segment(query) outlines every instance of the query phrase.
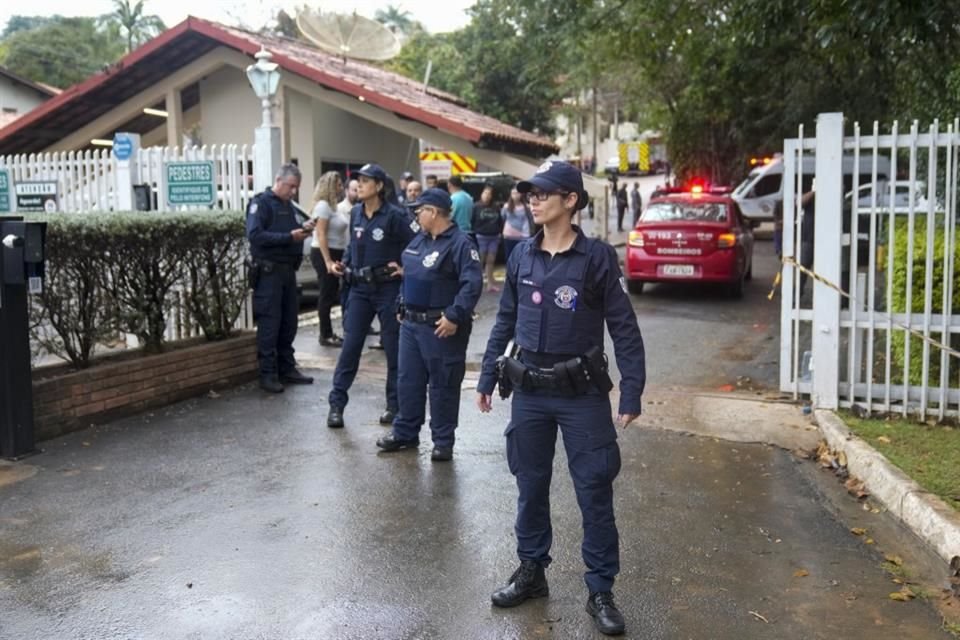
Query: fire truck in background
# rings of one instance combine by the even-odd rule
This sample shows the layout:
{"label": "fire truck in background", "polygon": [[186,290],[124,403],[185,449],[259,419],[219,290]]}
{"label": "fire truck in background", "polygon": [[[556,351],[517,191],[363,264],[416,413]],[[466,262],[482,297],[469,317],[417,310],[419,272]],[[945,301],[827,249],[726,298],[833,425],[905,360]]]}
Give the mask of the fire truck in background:
{"label": "fire truck in background", "polygon": [[605,172],[609,175],[624,175],[628,176],[647,175],[667,172],[669,168],[665,144],[660,134],[644,134],[639,140],[618,143],[618,155],[609,159],[605,166]]}
{"label": "fire truck in background", "polygon": [[440,150],[427,150],[420,153],[420,174],[423,178],[428,175],[435,175],[440,180],[446,180],[455,175],[476,173],[478,169],[478,164],[475,158],[450,151]]}

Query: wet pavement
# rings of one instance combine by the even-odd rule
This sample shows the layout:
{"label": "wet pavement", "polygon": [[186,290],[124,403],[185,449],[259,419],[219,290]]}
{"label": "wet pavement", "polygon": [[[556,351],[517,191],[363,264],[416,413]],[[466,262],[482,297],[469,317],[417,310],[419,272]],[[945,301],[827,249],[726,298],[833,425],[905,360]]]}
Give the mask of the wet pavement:
{"label": "wet pavement", "polygon": [[[488,596],[516,567],[512,525],[517,491],[506,466],[502,436],[510,407],[496,400],[493,414],[483,417],[473,408],[472,380],[466,380],[455,458],[451,463],[431,463],[427,432],[418,452],[378,453],[373,442],[387,431],[375,422],[383,404],[383,354],[369,351],[346,412],[346,430],[325,428],[326,398],[335,351],[317,347],[315,330],[306,326],[298,340],[299,358],[319,380],[271,397],[249,385],[45,442],[45,453],[15,464],[0,463],[0,638],[61,639],[502,639],[600,637],[585,612],[580,517],[560,446],[553,486],[554,563],[548,571],[552,596],[509,610],[492,609]],[[650,383],[640,424],[620,433],[624,465],[615,487],[622,569],[615,591],[628,623],[627,638],[664,639],[941,639],[940,618],[926,601],[894,602],[887,596],[900,588],[881,567],[882,555],[849,532],[850,522],[836,512],[836,481],[789,451],[817,441],[798,407],[774,401],[775,305],[765,305],[767,259],[745,301],[732,302],[707,291],[654,287],[635,301],[648,347]],[[497,300],[485,294],[469,352],[474,363],[481,352]],[[872,529],[886,523],[885,543],[890,548],[914,545],[887,522],[887,514],[867,514]]]}

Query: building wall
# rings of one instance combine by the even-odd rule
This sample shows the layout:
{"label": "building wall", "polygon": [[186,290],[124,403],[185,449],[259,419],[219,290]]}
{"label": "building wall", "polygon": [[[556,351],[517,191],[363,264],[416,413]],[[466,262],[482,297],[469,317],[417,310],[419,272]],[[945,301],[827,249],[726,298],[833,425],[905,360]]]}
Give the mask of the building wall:
{"label": "building wall", "polygon": [[23,115],[47,99],[47,98],[33,89],[15,81],[8,77],[0,75],[0,114],[6,113],[12,115]]}
{"label": "building wall", "polygon": [[[290,88],[281,84],[277,113],[278,124],[283,127],[283,159],[296,158],[304,177],[300,201],[308,200],[324,162],[362,164],[375,161],[396,178],[404,169],[417,170],[419,148],[417,140],[373,123]],[[261,121],[259,104],[253,95],[243,71],[232,67],[226,67],[207,76],[200,82],[201,136],[204,144],[252,144],[255,128]]]}

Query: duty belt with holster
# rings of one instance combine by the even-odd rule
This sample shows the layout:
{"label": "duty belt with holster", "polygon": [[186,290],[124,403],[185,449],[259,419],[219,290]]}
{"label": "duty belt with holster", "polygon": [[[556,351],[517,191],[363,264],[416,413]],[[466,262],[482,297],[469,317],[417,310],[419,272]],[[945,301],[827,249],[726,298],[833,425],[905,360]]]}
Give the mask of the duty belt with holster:
{"label": "duty belt with holster", "polygon": [[362,284],[373,284],[399,280],[393,276],[393,268],[387,265],[383,265],[378,267],[365,266],[358,269],[347,268],[344,274],[344,278],[347,284],[353,285]]}
{"label": "duty belt with holster", "polygon": [[516,358],[516,354],[508,353],[513,350],[512,342],[508,347],[508,352],[498,358],[497,365],[498,382],[501,397],[507,398],[515,387],[527,392],[544,391],[560,395],[581,395],[596,390],[607,394],[613,387],[613,383],[609,375],[607,362],[600,347],[593,347],[584,354],[555,364],[550,368],[540,368],[525,364]]}
{"label": "duty belt with holster", "polygon": [[442,317],[443,313],[443,309],[432,309],[421,311],[406,309],[405,308],[402,315],[404,319],[417,323],[434,323]]}
{"label": "duty belt with holster", "polygon": [[295,264],[282,263],[248,256],[245,262],[247,270],[247,274],[248,284],[251,289],[256,289],[260,280],[263,275],[275,273],[291,273],[299,269],[301,259]]}

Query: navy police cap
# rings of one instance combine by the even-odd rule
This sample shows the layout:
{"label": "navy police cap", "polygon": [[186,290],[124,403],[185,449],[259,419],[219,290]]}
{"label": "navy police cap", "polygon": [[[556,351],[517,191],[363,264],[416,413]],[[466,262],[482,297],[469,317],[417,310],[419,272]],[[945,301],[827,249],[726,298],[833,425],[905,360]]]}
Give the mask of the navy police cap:
{"label": "navy police cap", "polygon": [[424,206],[432,206],[447,211],[452,210],[452,202],[450,196],[447,191],[439,188],[431,188],[424,191],[415,202],[408,204],[409,207],[415,209]]}
{"label": "navy police cap", "polygon": [[535,175],[529,179],[518,183],[517,190],[522,193],[529,193],[534,187],[546,192],[564,191],[578,194],[577,208],[579,209],[586,205],[587,197],[584,191],[582,174],[578,168],[566,161],[545,161],[538,169]]}
{"label": "navy police cap", "polygon": [[387,173],[382,167],[374,163],[367,163],[357,171],[357,175],[366,176],[380,182],[385,182],[387,178]]}

